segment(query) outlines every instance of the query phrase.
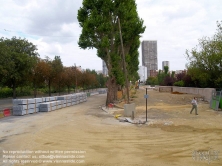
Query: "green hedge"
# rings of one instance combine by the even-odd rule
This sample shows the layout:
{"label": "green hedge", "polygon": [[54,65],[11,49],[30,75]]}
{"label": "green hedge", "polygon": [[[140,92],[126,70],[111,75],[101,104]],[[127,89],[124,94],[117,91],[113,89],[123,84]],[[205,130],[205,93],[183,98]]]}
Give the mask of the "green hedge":
{"label": "green hedge", "polygon": [[173,84],[175,86],[184,87],[185,84],[183,80],[179,81],[178,81]]}
{"label": "green hedge", "polygon": [[14,96],[13,95],[13,90],[9,88],[5,87],[7,88],[1,88],[0,91],[0,98],[5,98]]}
{"label": "green hedge", "polygon": [[[16,91],[16,95],[17,97],[22,96],[28,96],[32,95],[32,92],[31,88],[27,87],[23,87],[21,90],[21,88],[17,88]],[[11,88],[5,87],[4,88],[0,88],[0,98],[4,98],[13,97],[13,90]]]}

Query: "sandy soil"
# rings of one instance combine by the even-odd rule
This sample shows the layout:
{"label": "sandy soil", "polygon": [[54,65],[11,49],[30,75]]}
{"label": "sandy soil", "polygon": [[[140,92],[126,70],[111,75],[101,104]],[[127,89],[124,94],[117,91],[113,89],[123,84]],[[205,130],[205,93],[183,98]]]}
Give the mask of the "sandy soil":
{"label": "sandy soil", "polygon": [[[199,115],[189,114],[191,107],[190,102],[194,95],[184,94],[180,94],[160,93],[149,89],[148,108],[148,121],[145,125],[120,122],[113,115],[124,113],[122,109],[116,108],[104,111],[100,108],[105,103],[106,95],[98,95],[89,97],[87,102],[48,113],[41,113],[19,117],[12,117],[0,119],[0,154],[2,165],[39,165],[43,166],[54,165],[63,165],[67,166],[71,165],[118,166],[171,166],[222,165],[222,112],[209,109],[209,104],[202,101],[198,101],[198,111]],[[146,116],[146,103],[144,98],[145,90],[144,86],[139,88],[132,102],[136,103],[136,119],[145,120]],[[10,164],[15,156],[14,162],[21,162],[18,164]],[[22,160],[28,164],[21,164]],[[60,162],[69,162],[64,165]],[[3,163],[6,158],[8,163]],[[120,107],[125,103],[119,103]],[[37,164],[30,163],[31,160]],[[53,162],[52,164],[42,162]],[[52,158],[57,156],[61,158]],[[70,162],[76,162],[75,164]]]}

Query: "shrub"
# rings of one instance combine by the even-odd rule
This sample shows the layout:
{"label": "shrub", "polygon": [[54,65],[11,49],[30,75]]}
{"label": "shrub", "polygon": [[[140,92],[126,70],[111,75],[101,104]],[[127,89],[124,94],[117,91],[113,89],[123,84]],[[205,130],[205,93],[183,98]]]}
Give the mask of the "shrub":
{"label": "shrub", "polygon": [[185,87],[183,86],[185,85],[184,81],[180,80],[182,81],[178,81],[173,84],[175,86]]}
{"label": "shrub", "polygon": [[13,93],[13,90],[11,88],[5,87],[4,88],[0,88],[0,98],[3,98],[12,97]]}

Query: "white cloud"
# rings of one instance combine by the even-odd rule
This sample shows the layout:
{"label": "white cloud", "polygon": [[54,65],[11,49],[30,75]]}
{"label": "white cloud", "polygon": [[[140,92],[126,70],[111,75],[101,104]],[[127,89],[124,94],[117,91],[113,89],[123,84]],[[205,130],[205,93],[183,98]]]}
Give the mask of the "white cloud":
{"label": "white cloud", "polygon": [[[82,0],[58,0],[54,1],[36,0],[9,0],[5,1],[1,0],[0,11],[0,24],[2,29],[0,29],[0,36],[10,38],[14,36],[25,38],[37,45],[39,53],[43,59],[46,55],[53,59],[55,55],[60,56],[65,66],[71,66],[75,63],[83,68],[102,70],[102,64],[101,59],[97,57],[96,50],[84,50],[79,48],[78,44],[78,39],[81,32],[77,19],[77,12],[82,4]],[[161,70],[162,61],[169,60],[171,70],[177,70],[184,69],[186,64],[185,51],[194,47],[198,44],[198,39],[207,36],[211,37],[216,31],[216,21],[221,20],[222,10],[221,0],[188,0],[184,1],[172,0],[136,0],[139,16],[143,19],[146,30],[140,40],[157,40],[158,44],[158,65]],[[139,48],[140,56],[140,63],[141,61],[141,48]]]}
{"label": "white cloud", "polygon": [[182,1],[171,0],[165,1],[149,1],[146,3],[142,0],[137,1],[139,10],[138,11],[140,17],[142,17],[147,28],[141,40],[157,40],[158,44],[158,66],[161,70],[162,61],[166,60],[177,63],[170,63],[171,69],[173,70],[177,70],[185,68],[186,61],[185,54],[186,49],[190,49],[194,47],[198,44],[198,39],[204,36],[212,36],[216,30],[216,22],[220,17],[222,13],[222,8],[220,1],[210,1],[211,3],[206,2],[208,1],[196,1],[192,0]]}

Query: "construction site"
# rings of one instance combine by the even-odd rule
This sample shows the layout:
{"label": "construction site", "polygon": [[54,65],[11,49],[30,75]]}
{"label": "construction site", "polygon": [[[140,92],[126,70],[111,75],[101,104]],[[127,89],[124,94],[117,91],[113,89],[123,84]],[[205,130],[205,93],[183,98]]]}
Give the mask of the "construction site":
{"label": "construction site", "polygon": [[[132,117],[124,117],[124,100],[120,100],[107,106],[104,105],[106,101],[106,92],[83,93],[68,95],[72,97],[60,96],[57,101],[51,101],[52,98],[44,99],[40,105],[36,104],[28,105],[27,102],[33,102],[33,99],[11,102],[11,105],[16,108],[16,114],[9,116],[0,118],[0,161],[2,166],[42,166],[61,165],[68,166],[70,165],[95,166],[186,166],[209,165],[220,166],[222,162],[222,112],[217,101],[213,104],[211,100],[212,96],[200,90],[197,90],[206,96],[182,92],[177,89],[172,93],[172,88],[166,87],[161,87],[157,90],[146,86],[142,86],[131,91],[130,102],[135,104],[135,111]],[[197,96],[198,110],[198,115],[189,113],[192,107],[191,100]]]}

